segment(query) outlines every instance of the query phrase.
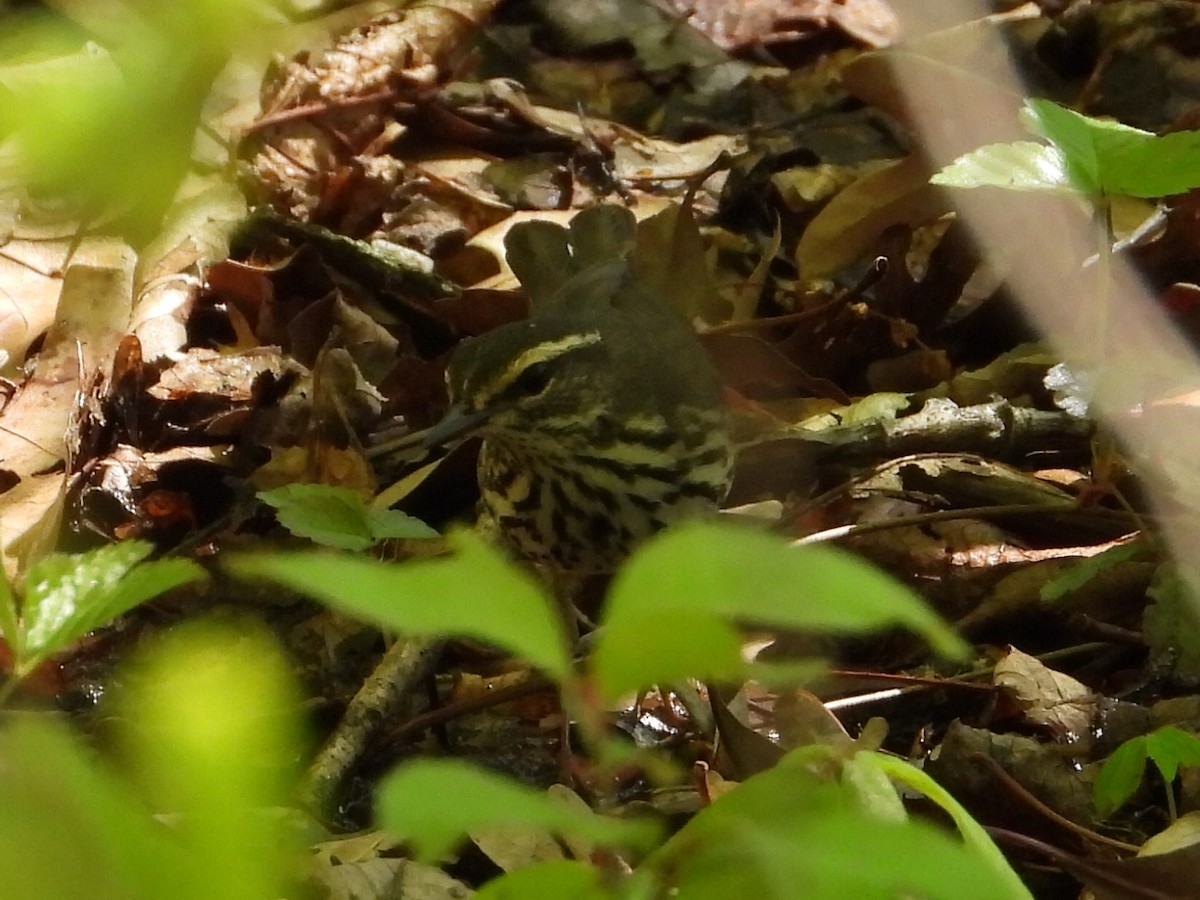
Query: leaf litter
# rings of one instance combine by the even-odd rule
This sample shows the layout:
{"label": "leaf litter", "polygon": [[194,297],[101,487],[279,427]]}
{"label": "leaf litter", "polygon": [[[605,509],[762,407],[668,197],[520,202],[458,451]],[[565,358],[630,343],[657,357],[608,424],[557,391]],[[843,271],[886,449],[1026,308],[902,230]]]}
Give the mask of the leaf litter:
{"label": "leaf litter", "polygon": [[[4,373],[12,385],[0,413],[0,531],[8,579],[17,584],[49,549],[83,550],[134,535],[165,553],[202,558],[250,546],[303,544],[304,529],[287,536],[255,494],[320,483],[338,488],[347,534],[321,537],[396,558],[433,552],[396,509],[438,528],[470,516],[474,450],[467,444],[435,466],[408,439],[444,411],[443,365],[459,340],[526,314],[500,246],[512,224],[537,218],[560,222],[599,201],[627,204],[643,223],[644,270],[697,323],[726,381],[741,446],[730,505],[772,501],[780,534],[833,538],[913,584],[977,646],[977,669],[943,676],[905,639],[855,639],[826,650],[838,663],[803,693],[750,684],[730,700],[715,692],[716,730],[748,764],[722,770],[695,706],[665,689],[613,714],[634,740],[675,743],[680,758],[737,778],[775,762],[773,748],[810,719],[831,745],[869,729],[876,747],[930,758],[933,774],[983,821],[1013,834],[1014,853],[1061,867],[1034,888],[1043,897],[1081,880],[1100,892],[1155,877],[1169,896],[1189,896],[1170,853],[1149,866],[1089,863],[1077,849],[1103,845],[1101,831],[1137,845],[1167,824],[1163,809],[1144,796],[1101,818],[1089,794],[1101,762],[1123,741],[1168,724],[1199,731],[1193,699],[1197,648],[1184,579],[1171,578],[1139,486],[1137,453],[1104,455],[1089,417],[1090,372],[1062,366],[1014,302],[1008,279],[1048,235],[1028,227],[1012,245],[983,248],[929,179],[943,163],[983,145],[1023,139],[1013,96],[990,74],[1003,47],[1021,61],[1028,91],[1155,134],[1193,128],[1200,88],[1178,45],[1200,22],[1190,4],[1051,5],[920,31],[882,2],[693,4],[672,14],[646,3],[604,2],[580,17],[553,0],[526,5],[444,0],[373,18],[353,7],[331,18],[323,41],[271,66],[261,81],[261,112],[224,124],[240,191],[202,174],[137,258],[129,245],[86,237],[84,219],[42,234],[13,230],[0,247]],[[513,661],[462,641],[439,655],[426,646],[390,701],[395,714],[437,723],[454,746],[540,786],[558,778],[560,713],[537,678],[511,684]],[[215,581],[134,611],[60,659],[68,694],[106,672],[138,635],[213,605],[249,610],[269,621],[292,650],[320,726],[329,733],[385,648],[376,632],[294,600]],[[1180,334],[1197,339],[1195,190],[1161,200],[1157,221],[1125,247]],[[917,151],[918,123],[900,95],[900,81],[929,83],[968,119],[973,97],[999,101],[1014,115],[974,123],[931,154]],[[429,732],[391,728],[357,735],[359,787],[341,805],[351,823],[364,816],[362,784],[428,744]],[[1180,384],[1171,384],[1127,415],[1137,429],[1193,418]],[[1015,216],[1042,222],[1058,199],[1011,196]],[[760,653],[785,660],[805,638],[769,634]],[[1063,237],[1061,249],[1083,273],[1092,254]],[[446,708],[411,687],[430,674]],[[1200,804],[1187,778],[1177,800],[1184,813]],[[494,680],[513,703],[494,707],[484,686]],[[1149,98],[1136,86],[1156,79],[1170,90]],[[645,795],[645,781],[630,777],[628,796]],[[1193,473],[1177,469],[1166,482],[1187,485]],[[30,198],[16,198],[30,229]]]}

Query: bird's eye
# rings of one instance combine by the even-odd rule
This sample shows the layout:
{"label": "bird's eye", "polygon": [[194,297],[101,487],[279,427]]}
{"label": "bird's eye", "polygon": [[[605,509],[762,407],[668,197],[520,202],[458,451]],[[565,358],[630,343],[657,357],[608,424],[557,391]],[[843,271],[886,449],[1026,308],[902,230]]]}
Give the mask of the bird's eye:
{"label": "bird's eye", "polygon": [[528,366],[518,375],[513,384],[513,390],[517,395],[527,397],[535,397],[544,392],[552,380],[552,371],[548,363],[538,362]]}

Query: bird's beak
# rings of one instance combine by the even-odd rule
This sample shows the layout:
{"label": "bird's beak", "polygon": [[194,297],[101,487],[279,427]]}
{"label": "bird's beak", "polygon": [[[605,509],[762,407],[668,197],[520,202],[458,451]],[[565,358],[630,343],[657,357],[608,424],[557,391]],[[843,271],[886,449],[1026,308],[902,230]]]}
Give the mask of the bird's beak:
{"label": "bird's beak", "polygon": [[453,404],[440,421],[427,430],[422,442],[426,450],[441,446],[453,439],[472,431],[484,423],[494,410],[471,410],[461,404]]}

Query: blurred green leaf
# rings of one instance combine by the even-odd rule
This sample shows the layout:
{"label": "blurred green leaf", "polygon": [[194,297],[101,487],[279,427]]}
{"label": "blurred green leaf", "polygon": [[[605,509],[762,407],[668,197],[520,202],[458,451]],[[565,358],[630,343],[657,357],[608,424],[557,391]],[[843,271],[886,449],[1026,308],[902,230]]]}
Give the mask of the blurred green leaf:
{"label": "blurred green leaf", "polygon": [[656,683],[673,683],[689,677],[704,680],[738,680],[746,674],[747,666],[741,654],[741,641],[736,629],[726,621],[702,610],[677,610],[665,611],[650,609],[641,614],[635,610],[614,620],[606,618],[589,661],[590,670],[595,677],[602,697],[613,700]]}
{"label": "blurred green leaf", "polygon": [[258,498],[276,509],[279,522],[293,534],[333,548],[355,551],[364,550],[387,538],[407,538],[422,539],[438,537],[438,533],[419,520],[397,510],[376,510],[369,507],[358,494],[348,488],[321,484],[295,484],[257,493]]}
{"label": "blurred green leaf", "polygon": [[172,3],[127,3],[120,0],[98,0],[91,4],[62,4],[60,11],[81,21],[47,15],[8,18],[0,49],[0,137],[12,138],[12,176],[36,193],[80,200],[91,214],[116,210],[141,236],[152,233],[188,168],[203,104],[230,51],[258,29],[263,17],[255,0],[178,0]]}
{"label": "blurred green leaf", "polygon": [[120,736],[131,773],[146,794],[151,809],[170,811],[178,816],[171,838],[186,851],[189,872],[168,896],[182,900],[220,897],[224,900],[256,900],[283,895],[302,855],[298,838],[272,810],[287,804],[300,773],[298,764],[306,742],[300,718],[301,700],[283,654],[265,631],[239,624],[201,621],[181,626],[134,661],[126,673],[119,720],[133,724]]}
{"label": "blurred green leaf", "polygon": [[899,785],[903,785],[922,794],[946,813],[957,828],[965,848],[981,863],[991,870],[990,882],[997,888],[997,896],[1019,900],[1029,900],[1030,896],[1022,881],[983,826],[972,817],[953,795],[921,769],[909,762],[882,752],[859,752],[854,758],[858,765],[870,765]]}
{"label": "blurred green leaf", "polygon": [[380,825],[412,845],[418,858],[430,862],[449,852],[470,830],[507,825],[527,825],[601,844],[646,849],[657,841],[661,830],[654,821],[611,818],[557,801],[547,795],[461,761],[424,759],[404,764],[386,778],[381,786],[377,803]]}
{"label": "blurred green leaf", "polygon": [[717,522],[685,525],[650,541],[631,558],[612,584],[604,614],[604,623],[623,631],[627,621],[640,622],[646,615],[713,615],[725,620],[830,633],[857,634],[894,626],[906,627],[925,637],[940,654],[962,657],[968,652],[968,646],[913,593],[898,582],[857,557],[829,547],[790,547],[779,538],[745,528]]}
{"label": "blurred green leaf", "polygon": [[[299,846],[270,810],[287,802],[293,772],[301,752],[298,721],[300,705],[283,658],[268,638],[227,624],[217,628],[193,622],[143,654],[141,665],[127,670],[114,727],[130,771],[142,783],[140,792],[48,716],[26,716],[6,722],[0,737],[0,855],[5,876],[0,881],[1,900],[209,900],[214,897],[242,900],[287,896],[300,859]],[[155,818],[151,812],[171,813],[171,825]]]}
{"label": "blurred green leaf", "polygon": [[16,598],[5,576],[0,572],[0,634],[7,644],[14,658],[19,659],[23,653],[23,637],[19,626],[17,604]]}
{"label": "blurred green leaf", "polygon": [[24,654],[17,664],[18,675],[26,674],[46,657],[139,604],[171,589],[205,577],[205,571],[193,561],[182,559],[165,559],[141,562],[154,549],[145,541],[128,541],[103,547],[80,555],[55,554],[36,563],[30,570],[21,612],[21,645]]}
{"label": "blurred green leaf", "polygon": [[132,792],[85,750],[61,723],[41,718],[29,718],[8,724],[0,735],[0,811],[0,857],[3,861],[4,877],[0,882],[0,898],[7,900],[149,900],[176,896],[175,887],[184,870],[182,853],[159,823],[154,822]]}
{"label": "blurred green leaf", "polygon": [[774,768],[746,780],[698,814],[642,865],[660,872],[660,893],[686,900],[726,900],[731,897],[754,897],[760,900],[792,900],[801,884],[805,900],[888,899],[904,896],[958,900],[1029,899],[1019,882],[997,883],[989,865],[963,846],[956,838],[918,820],[901,824],[879,820],[860,809],[845,786],[817,779],[803,765],[803,755],[792,754]]}
{"label": "blurred green leaf", "polygon": [[270,579],[379,626],[412,635],[469,637],[492,644],[522,657],[561,683],[571,676],[572,667],[558,612],[533,579],[476,535],[462,531],[451,538],[457,552],[451,557],[414,561],[400,565],[359,558],[317,553],[298,553],[235,557],[226,561],[226,567],[237,576]]}

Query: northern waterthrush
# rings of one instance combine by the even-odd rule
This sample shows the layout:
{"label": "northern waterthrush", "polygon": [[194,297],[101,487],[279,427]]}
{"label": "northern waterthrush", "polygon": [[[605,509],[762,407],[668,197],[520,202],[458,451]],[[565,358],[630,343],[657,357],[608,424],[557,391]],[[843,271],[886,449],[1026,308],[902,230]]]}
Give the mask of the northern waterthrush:
{"label": "northern waterthrush", "polygon": [[452,408],[425,440],[432,445],[471,431],[483,437],[478,466],[481,499],[480,526],[518,556],[572,573],[610,572],[644,539],[674,521],[712,513],[727,491],[732,451],[718,375],[691,328],[674,309],[639,283],[633,262],[635,227],[632,215],[619,207],[599,206],[578,214],[568,230],[542,221],[515,226],[507,240],[508,260],[529,291],[532,316],[461,343],[446,371]]}

